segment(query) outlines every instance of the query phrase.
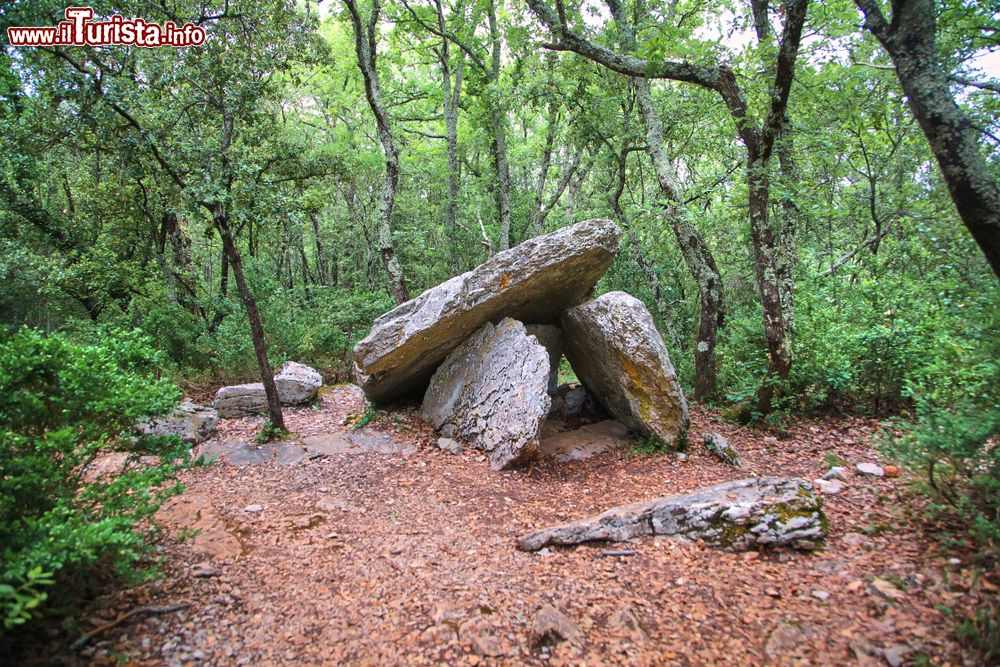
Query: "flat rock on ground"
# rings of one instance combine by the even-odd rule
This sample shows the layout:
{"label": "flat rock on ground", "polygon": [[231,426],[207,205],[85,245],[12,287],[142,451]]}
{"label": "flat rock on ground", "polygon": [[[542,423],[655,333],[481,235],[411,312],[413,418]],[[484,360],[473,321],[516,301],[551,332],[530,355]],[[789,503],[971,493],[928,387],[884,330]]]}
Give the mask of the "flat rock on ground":
{"label": "flat rock on ground", "polygon": [[[203,665],[373,665],[856,665],[854,645],[890,650],[910,646],[906,659],[936,664],[977,664],[954,636],[955,619],[941,610],[960,612],[993,596],[965,565],[954,565],[938,546],[938,527],[924,523],[924,508],[903,491],[910,480],[856,477],[841,493],[823,499],[830,526],[825,551],[734,554],[691,542],[652,537],[629,542],[630,557],[603,557],[607,544],[527,553],[514,549],[514,539],[534,527],[563,522],[637,500],[686,492],[753,474],[817,478],[827,472],[829,456],[850,461],[879,460],[867,437],[881,428],[877,420],[816,417],[797,419],[782,438],[728,423],[697,407],[690,412],[694,430],[721,432],[740,452],[748,468],[737,471],[697,446],[683,464],[673,455],[639,455],[620,448],[569,464],[539,458],[528,470],[496,473],[472,449],[453,457],[435,446],[438,436],[409,408],[377,416],[370,426],[418,449],[409,457],[368,451],[319,457],[286,467],[272,459],[262,465],[238,467],[225,462],[183,471],[184,497],[203,496],[244,552],[239,556],[214,559],[202,555],[188,531],[171,522],[158,540],[159,576],[133,588],[106,589],[88,617],[105,623],[140,605],[191,604],[177,613],[138,617],[98,637],[66,660],[71,664],[181,665],[194,663],[196,651]],[[322,394],[318,408],[287,408],[286,425],[299,437],[349,430],[341,422],[366,410],[359,389],[344,385]],[[579,639],[535,648],[536,617],[549,604],[579,628]],[[51,664],[79,636],[77,630],[33,643],[21,664]],[[217,439],[252,441],[260,420],[244,418],[220,423]],[[190,566],[208,561],[220,576],[195,577]],[[876,578],[896,588],[895,599],[870,585]],[[499,654],[488,658],[476,654],[476,646]],[[812,596],[815,589],[830,593],[824,602]],[[263,507],[257,514],[243,511],[251,504]]]}
{"label": "flat rock on ground", "polygon": [[546,436],[541,439],[539,447],[539,456],[551,458],[560,462],[583,460],[609,450],[628,446],[628,430],[621,424],[613,420],[604,420],[572,430],[558,432]]}
{"label": "flat rock on ground", "polygon": [[805,480],[771,477],[756,477],[707,487],[691,492],[613,508],[598,515],[534,531],[519,538],[518,547],[527,551],[536,551],[547,545],[574,545],[591,541],[624,541],[651,535],[664,535],[703,542],[717,547],[736,550],[782,546],[813,549],[826,537],[826,519],[821,510],[822,502]]}
{"label": "flat rock on ground", "polygon": [[436,368],[458,345],[488,322],[495,322],[506,316],[528,323],[555,322],[562,311],[582,301],[611,264],[617,252],[620,232],[615,224],[607,220],[587,220],[529,240],[511,249],[497,254],[473,270],[442,283],[376,319],[368,336],[355,346],[355,379],[372,401],[383,402],[423,390]]}
{"label": "flat rock on ground", "polygon": [[665,346],[649,312],[641,301],[623,292],[609,292],[591,301],[568,310],[561,317],[565,353],[575,372],[590,394],[606,408],[609,413],[633,431],[679,449],[687,446],[689,421],[687,404]]}

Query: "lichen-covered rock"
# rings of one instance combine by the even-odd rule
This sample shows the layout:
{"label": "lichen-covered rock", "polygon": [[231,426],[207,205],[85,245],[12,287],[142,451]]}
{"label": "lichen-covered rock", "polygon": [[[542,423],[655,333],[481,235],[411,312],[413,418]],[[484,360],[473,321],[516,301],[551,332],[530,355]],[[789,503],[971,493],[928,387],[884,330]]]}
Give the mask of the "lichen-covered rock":
{"label": "lichen-covered rock", "polygon": [[678,449],[686,448],[689,423],[687,404],[665,346],[650,314],[641,301],[623,292],[610,292],[587,303],[567,310],[561,318],[565,354],[581,382],[608,412],[632,430]]}
{"label": "lichen-covered rock", "polygon": [[218,412],[212,408],[196,404],[189,400],[182,401],[168,416],[153,418],[137,427],[139,431],[153,435],[174,435],[191,444],[198,444],[205,441],[211,436],[219,417]]}
{"label": "lichen-covered rock", "polygon": [[744,463],[738,453],[721,434],[713,432],[704,434],[704,443],[709,452],[716,456],[718,459],[727,464],[736,467],[744,467]]}
{"label": "lichen-covered rock", "polygon": [[[323,383],[321,375],[313,369],[305,365],[290,361],[283,365],[274,377],[279,399],[282,405],[300,405],[312,401],[316,396]],[[265,413],[267,409],[266,396],[262,382],[222,387],[218,390],[214,406],[221,418],[240,417]]]}
{"label": "lichen-covered rock", "polygon": [[488,322],[495,322],[506,316],[522,321],[543,323],[555,321],[563,310],[582,301],[611,264],[617,252],[620,230],[609,220],[589,220],[529,240],[509,250],[499,253],[473,270],[442,283],[376,319],[369,335],[355,346],[355,380],[370,399],[377,402],[401,397],[423,389],[436,368],[459,344]]}
{"label": "lichen-covered rock", "polygon": [[432,377],[421,407],[421,415],[446,437],[460,439],[487,453],[493,469],[501,469],[527,462],[537,454],[540,425],[549,411],[551,400],[548,394],[549,355],[544,347],[526,333],[524,324],[506,317],[496,326],[488,323],[453,351]]}
{"label": "lichen-covered rock", "polygon": [[803,549],[814,549],[826,536],[826,520],[822,510],[822,501],[806,480],[769,477],[745,479],[704,488],[694,492],[611,509],[597,516],[544,529],[521,537],[517,546],[524,551],[535,551],[549,544],[571,545],[589,541],[622,541],[652,534],[702,541],[712,546],[733,550],[786,546]]}

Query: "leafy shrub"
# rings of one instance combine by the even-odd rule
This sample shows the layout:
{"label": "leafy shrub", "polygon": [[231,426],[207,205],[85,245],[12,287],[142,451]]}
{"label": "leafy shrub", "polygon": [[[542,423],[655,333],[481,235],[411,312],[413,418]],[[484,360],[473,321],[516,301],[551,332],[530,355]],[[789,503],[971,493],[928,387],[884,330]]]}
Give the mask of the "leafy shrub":
{"label": "leafy shrub", "polygon": [[[0,585],[0,613],[7,631],[36,615],[47,596],[46,589],[82,581],[96,568],[112,568],[117,574],[132,577],[141,573],[136,565],[150,550],[141,524],[178,485],[170,484],[183,448],[175,437],[126,436],[143,417],[167,413],[180,398],[174,385],[154,375],[163,357],[151,350],[148,339],[134,332],[109,334],[98,344],[78,344],[61,334],[48,336],[24,327],[14,333],[0,330]],[[122,469],[115,475],[99,475],[88,468],[100,454],[124,453]],[[139,456],[159,455],[157,465],[135,464]]]}
{"label": "leafy shrub", "polygon": [[916,421],[898,423],[904,434],[885,440],[884,451],[911,469],[921,473],[923,491],[930,497],[934,513],[959,519],[985,559],[992,560],[1000,556],[1000,447],[997,442],[1000,432],[1000,404],[986,407],[967,405],[961,408],[939,407],[929,403],[920,403]]}

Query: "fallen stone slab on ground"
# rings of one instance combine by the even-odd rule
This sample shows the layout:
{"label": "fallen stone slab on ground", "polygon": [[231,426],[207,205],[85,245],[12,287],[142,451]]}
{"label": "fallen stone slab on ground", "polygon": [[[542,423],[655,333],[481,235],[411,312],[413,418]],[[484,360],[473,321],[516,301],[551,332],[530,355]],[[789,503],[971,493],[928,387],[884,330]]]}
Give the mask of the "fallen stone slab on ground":
{"label": "fallen stone slab on ground", "polygon": [[154,435],[174,435],[191,444],[198,444],[206,440],[211,436],[219,417],[218,412],[212,408],[196,404],[189,400],[184,400],[169,414],[162,417],[151,418],[148,422],[143,423],[138,426],[138,431]]}
{"label": "fallen stone slab on ground", "polygon": [[539,447],[539,455],[563,462],[582,460],[610,450],[625,447],[628,443],[628,431],[625,426],[613,420],[605,420],[600,422],[586,425],[574,430],[564,431],[542,438]]}
{"label": "fallen stone slab on ground", "polygon": [[509,250],[499,253],[474,269],[434,287],[376,319],[368,336],[355,346],[355,380],[369,398],[377,402],[400,398],[423,389],[439,364],[461,343],[485,324],[507,317],[530,323],[555,322],[562,311],[583,301],[611,264],[618,250],[619,229],[612,221],[596,219],[581,222],[529,240]]}
{"label": "fallen stone slab on ground", "polygon": [[615,417],[633,431],[679,449],[686,448],[689,423],[687,404],[662,339],[649,312],[641,301],[623,292],[610,292],[582,305],[566,310],[561,319],[565,354],[577,375],[588,391]]}
{"label": "fallen stone slab on ground", "polygon": [[535,338],[528,336],[522,323],[508,317],[495,326],[488,323],[453,351],[432,377],[421,407],[421,416],[446,437],[459,439],[485,452],[495,470],[530,461],[537,453],[540,426],[549,411],[551,400],[547,390],[549,379],[549,353]]}
{"label": "fallen stone slab on ground", "polygon": [[[301,405],[312,401],[316,396],[323,383],[322,376],[312,368],[296,362],[287,362],[279,370],[274,379],[281,405]],[[260,414],[267,412],[267,401],[262,382],[221,387],[216,394],[215,407],[220,418],[229,418]]]}
{"label": "fallen stone slab on ground", "polygon": [[766,477],[745,479],[704,488],[691,493],[659,498],[651,501],[614,508],[596,516],[535,531],[518,539],[518,549],[534,552],[547,545],[573,545],[590,541],[622,541],[653,534],[692,540],[703,540],[706,544],[729,550],[745,550],[759,547],[790,547],[813,550],[826,536],[826,520],[822,510],[822,501],[804,479]]}
{"label": "fallen stone slab on ground", "polygon": [[301,444],[310,455],[322,455],[349,454],[365,452],[370,452],[393,455],[407,456],[415,453],[416,447],[409,443],[402,442],[388,434],[366,429],[352,431],[336,432],[309,436],[302,439]]}

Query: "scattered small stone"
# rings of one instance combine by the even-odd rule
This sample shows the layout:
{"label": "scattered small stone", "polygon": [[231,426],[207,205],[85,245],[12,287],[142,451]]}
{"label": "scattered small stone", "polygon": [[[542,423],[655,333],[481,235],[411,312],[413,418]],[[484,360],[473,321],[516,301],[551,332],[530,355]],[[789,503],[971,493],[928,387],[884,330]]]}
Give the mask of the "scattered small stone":
{"label": "scattered small stone", "polygon": [[953,558],[949,558],[948,562],[949,564],[954,566],[958,566],[962,564],[961,560],[959,558],[951,557]]}
{"label": "scattered small stone", "polygon": [[871,582],[872,587],[878,594],[887,599],[898,601],[905,599],[906,595],[890,582],[880,578],[876,577]]}
{"label": "scattered small stone", "polygon": [[262,511],[263,507],[258,504],[252,504],[245,507],[243,511],[250,513],[258,513]]}
{"label": "scattered small stone", "polygon": [[832,480],[818,479],[813,481],[814,484],[821,493],[828,495],[834,495],[840,493],[843,489],[845,485],[841,481]]}
{"label": "scattered small stone", "polygon": [[882,477],[886,474],[884,470],[880,465],[864,462],[866,463],[860,463],[856,465],[856,469],[859,474],[872,477]]}
{"label": "scattered small stone", "polygon": [[604,557],[617,557],[632,556],[638,553],[634,550],[602,550],[600,555]]}
{"label": "scattered small stone", "polygon": [[812,597],[817,599],[821,601],[827,601],[830,597],[830,593],[826,591],[819,589],[815,589],[811,591]]}
{"label": "scattered small stone", "polygon": [[908,645],[896,645],[882,650],[883,656],[890,667],[900,667],[904,664],[906,655],[912,651]]}
{"label": "scattered small stone", "polygon": [[855,532],[849,532],[842,537],[842,541],[849,546],[859,546],[868,543],[869,539],[863,534]]}
{"label": "scattered small stone", "polygon": [[688,459],[688,455],[682,452],[681,452],[677,454],[677,460],[680,462],[686,462]]}
{"label": "scattered small stone", "polygon": [[554,645],[563,641],[575,642],[580,638],[581,632],[578,626],[563,613],[551,605],[546,605],[537,613],[533,627],[533,645],[537,648]]}
{"label": "scattered small stone", "polygon": [[829,471],[822,476],[822,480],[832,480],[847,481],[847,471],[845,467],[839,466],[834,466],[829,469]]}
{"label": "scattered small stone", "polygon": [[739,454],[721,434],[713,432],[703,434],[704,443],[709,452],[716,456],[718,459],[727,464],[736,467],[744,467],[744,463]]}
{"label": "scattered small stone", "polygon": [[462,444],[453,439],[442,437],[437,440],[437,447],[448,454],[457,455],[462,454]]}
{"label": "scattered small stone", "polygon": [[193,565],[191,571],[193,577],[200,578],[216,577],[221,575],[221,571],[213,566],[209,563],[200,563]]}
{"label": "scattered small stone", "polygon": [[480,463],[486,461],[486,456],[480,455],[481,456],[477,456],[475,460]]}

